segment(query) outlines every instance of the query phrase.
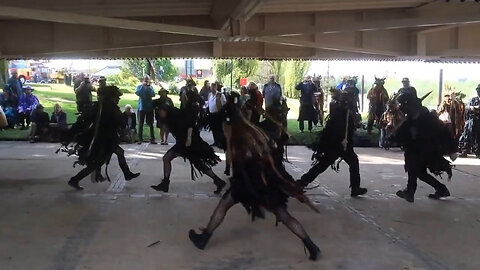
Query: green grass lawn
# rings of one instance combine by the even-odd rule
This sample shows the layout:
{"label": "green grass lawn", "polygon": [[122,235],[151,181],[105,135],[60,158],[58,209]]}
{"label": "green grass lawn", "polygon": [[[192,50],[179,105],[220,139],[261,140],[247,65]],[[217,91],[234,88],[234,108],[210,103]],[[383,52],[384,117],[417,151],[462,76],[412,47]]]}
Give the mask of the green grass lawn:
{"label": "green grass lawn", "polygon": [[[39,100],[41,104],[45,107],[45,111],[52,115],[54,103],[59,103],[67,115],[67,120],[69,124],[76,122],[76,110],[75,95],[72,87],[60,84],[29,84],[35,89],[33,93]],[[6,130],[0,131],[0,140],[27,140],[29,131],[27,130],[13,129],[8,129]],[[127,93],[122,96],[119,105],[123,111],[124,105],[130,104],[135,109],[138,103],[138,98],[135,94]],[[171,97],[175,104],[179,104],[178,96],[171,95]],[[147,139],[149,132],[147,131],[148,127],[146,127],[144,133],[144,138]],[[96,96],[94,93],[94,100],[96,100]]]}
{"label": "green grass lawn", "polygon": [[[67,120],[70,124],[76,122],[76,110],[75,95],[72,87],[60,84],[29,84],[36,90],[32,93],[37,96],[41,104],[45,107],[45,111],[51,114],[55,103],[59,103],[67,114]],[[317,137],[317,133],[322,130],[322,127],[314,127],[312,133],[308,132],[300,133],[297,120],[299,108],[299,101],[295,99],[288,99],[288,103],[290,110],[288,117],[288,130],[291,135],[290,144],[297,145],[310,145]],[[0,140],[28,140],[28,130],[12,129],[0,131]],[[121,98],[119,105],[122,110],[125,105],[130,104],[134,109],[137,107],[138,97],[132,93],[126,93]],[[179,100],[178,95],[170,95],[176,106],[179,106]],[[148,127],[144,127],[144,140],[147,140],[149,135]],[[378,134],[372,137],[372,145],[376,145],[376,140],[378,140]],[[360,130],[356,132],[362,136],[366,136],[366,131]],[[156,128],[156,137],[158,138],[158,131]],[[365,113],[361,119],[366,119]],[[96,98],[94,93],[94,100]],[[307,125],[306,121],[305,126]]]}

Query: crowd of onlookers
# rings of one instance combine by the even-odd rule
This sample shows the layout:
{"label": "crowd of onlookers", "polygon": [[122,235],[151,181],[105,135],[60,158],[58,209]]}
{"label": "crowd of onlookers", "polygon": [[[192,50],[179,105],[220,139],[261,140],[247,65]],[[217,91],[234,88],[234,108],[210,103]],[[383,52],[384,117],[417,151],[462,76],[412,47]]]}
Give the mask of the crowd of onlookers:
{"label": "crowd of onlookers", "polygon": [[[34,88],[22,84],[14,70],[11,76],[0,95],[0,105],[7,122],[6,126],[0,128],[9,128],[30,129],[29,138],[31,142],[40,140],[51,141],[59,138],[55,131],[68,128],[66,113],[62,111],[60,104],[56,104],[50,117],[34,94]],[[149,142],[156,145],[155,134],[155,127],[160,129],[160,142],[163,146],[168,144],[169,130],[159,122],[155,125],[156,114],[155,109],[161,104],[168,104],[173,105],[173,101],[168,97],[169,91],[162,88],[156,93],[149,77],[145,76],[141,84],[136,87],[135,94],[139,97],[137,111],[133,109],[131,105],[126,105],[123,114],[125,126],[121,133],[122,141],[131,143],[143,141],[143,128],[145,124],[149,127]],[[189,79],[179,92],[180,104],[181,109],[189,102],[187,92],[192,91],[196,93],[203,108],[200,119],[205,121],[200,124],[213,133],[214,145],[222,147],[224,143],[221,117],[220,112],[225,103],[230,90],[219,82],[213,82],[205,81],[199,92],[193,79]],[[245,108],[246,115],[254,122],[259,122],[264,105],[266,109],[282,98],[282,89],[272,75],[261,91],[257,85],[252,82],[246,86],[241,86],[239,103]],[[87,75],[80,73],[72,79],[78,113],[84,113],[93,103],[92,93],[107,85],[105,77],[99,77],[98,82],[98,89],[95,88]],[[309,131],[314,117],[310,110],[305,117],[302,108],[314,103],[314,98],[309,96],[320,89],[316,86],[312,87],[313,83],[309,77],[296,88],[301,92],[301,107],[300,128],[303,132],[303,120],[309,121]],[[155,99],[156,94],[160,97]]]}
{"label": "crowd of onlookers", "polygon": [[67,116],[59,104],[55,104],[51,116],[45,111],[43,106],[34,94],[34,90],[31,86],[22,84],[17,75],[17,71],[13,71],[11,77],[9,78],[0,95],[0,129],[29,129],[29,139],[31,143],[40,140],[53,140],[58,139],[59,131],[67,128]]}
{"label": "crowd of onlookers", "polygon": [[[34,142],[39,140],[50,141],[60,140],[60,132],[68,128],[67,115],[59,104],[55,104],[51,116],[46,112],[35,95],[35,91],[30,85],[23,85],[17,76],[17,72],[13,71],[5,86],[0,94],[0,129],[29,129],[29,141]],[[173,100],[168,96],[169,92],[161,86],[157,94],[149,76],[145,76],[141,84],[136,87],[135,93],[138,97],[138,106],[136,112],[131,105],[126,105],[122,114],[124,122],[124,126],[120,131],[122,141],[130,143],[143,143],[144,124],[148,126],[150,143],[157,144],[155,137],[155,128],[159,128],[160,144],[168,145],[169,129],[158,121],[155,126],[155,119],[158,119],[157,109],[164,104],[173,106]],[[211,131],[213,136],[213,145],[221,148],[225,148],[225,141],[221,111],[226,102],[231,90],[217,81],[211,83],[206,80],[199,92],[193,79],[188,79],[179,92],[180,108],[184,108],[192,104],[203,109],[198,112],[199,126]],[[277,83],[275,77],[271,76],[261,91],[258,85],[252,82],[240,88],[238,104],[242,107],[245,116],[254,123],[259,123],[262,115],[268,115],[269,108],[278,104],[283,98],[281,85]],[[314,77],[306,76],[303,81],[296,85],[295,89],[300,92],[299,122],[299,129],[302,133],[305,128],[304,121],[308,123],[307,129],[311,132],[314,124],[324,124],[324,92],[320,84],[320,77]],[[100,92],[107,84],[105,77],[99,77],[98,82],[98,90],[93,86],[89,77],[80,72],[73,80],[73,85],[78,113],[82,113],[91,108],[93,103],[92,92]],[[478,111],[478,97],[474,97],[467,107],[467,114],[476,121],[467,122],[471,135],[469,140],[476,141],[471,145],[478,145]],[[357,87],[355,78],[345,79],[335,88],[341,91],[349,92],[356,98],[357,108],[360,107],[359,97],[360,91]],[[410,85],[408,78],[402,80],[403,86],[398,92],[410,92],[416,96],[416,89]],[[451,121],[451,116],[445,117],[446,111],[439,110],[440,119],[448,125]],[[382,131],[380,142],[384,136],[383,128],[379,126]],[[476,154],[480,153],[476,147]]]}

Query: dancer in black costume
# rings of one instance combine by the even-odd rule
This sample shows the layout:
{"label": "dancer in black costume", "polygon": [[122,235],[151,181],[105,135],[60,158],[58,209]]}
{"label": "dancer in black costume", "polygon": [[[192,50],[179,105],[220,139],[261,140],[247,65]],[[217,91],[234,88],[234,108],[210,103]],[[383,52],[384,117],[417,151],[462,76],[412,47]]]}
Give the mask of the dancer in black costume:
{"label": "dancer in black costume", "polygon": [[357,155],[354,151],[353,144],[353,136],[355,128],[355,114],[357,111],[356,100],[353,94],[335,89],[331,89],[332,99],[330,106],[330,114],[324,128],[319,135],[318,142],[312,146],[314,152],[312,156],[314,163],[313,167],[305,174],[301,178],[298,182],[301,186],[305,187],[309,184],[320,174],[324,172],[327,168],[331,166],[335,168],[335,161],[340,158],[344,160],[349,165],[351,196],[354,197],[365,194],[368,189],[360,187],[359,159]]}
{"label": "dancer in black costume", "polygon": [[218,164],[220,159],[215,153],[212,147],[201,138],[197,124],[197,115],[193,115],[191,110],[186,109],[179,109],[172,106],[164,105],[159,108],[159,120],[166,124],[171,134],[175,137],[176,141],[175,145],[171,147],[163,157],[164,173],[164,178],[160,184],[151,186],[154,190],[168,192],[169,188],[171,169],[171,161],[179,156],[189,160],[191,164],[192,181],[195,179],[196,169],[202,174],[205,174],[212,178],[217,188],[213,193],[220,194],[226,183],[213,172],[212,167]]}
{"label": "dancer in black costume", "polygon": [[[100,174],[100,170],[103,164],[108,164],[113,153],[117,155],[119,164],[126,180],[130,180],[139,176],[141,173],[132,173],[129,168],[124,155],[124,150],[119,146],[120,142],[120,138],[119,133],[124,125],[121,111],[118,106],[119,99],[122,94],[116,86],[108,86],[101,89],[98,93],[98,101],[84,111],[78,118],[76,122],[64,135],[62,142],[64,149],[69,155],[74,154],[78,155],[78,161],[74,163],[87,166],[78,173],[78,174],[71,178],[68,184],[78,190],[84,189],[78,184],[83,178],[95,171],[95,178],[96,182],[105,180]],[[69,146],[72,141],[74,146]]]}
{"label": "dancer in black costume", "polygon": [[414,196],[417,186],[417,178],[432,186],[435,190],[435,194],[430,194],[428,198],[437,199],[450,196],[450,193],[446,186],[438,181],[435,177],[428,173],[427,170],[436,175],[440,175],[443,171],[447,173],[449,180],[452,175],[452,165],[444,157],[444,155],[450,155],[452,160],[456,160],[456,152],[455,141],[452,135],[448,129],[438,118],[436,114],[432,114],[428,109],[422,106],[421,101],[414,93],[400,93],[397,100],[400,105],[400,110],[408,117],[396,130],[390,139],[397,142],[402,145],[405,151],[404,155],[405,159],[405,169],[408,174],[408,181],[407,188],[396,193],[400,197],[410,202],[414,202]]}
{"label": "dancer in black costume", "polygon": [[233,168],[233,175],[230,188],[224,195],[214,211],[206,228],[200,234],[190,229],[189,236],[194,245],[200,249],[204,249],[213,232],[222,222],[228,210],[237,203],[241,203],[252,216],[252,220],[256,217],[264,218],[266,209],[275,214],[278,221],[283,223],[296,235],[301,239],[309,252],[311,260],[316,260],[320,255],[320,250],[312,241],[300,223],[290,215],[287,209],[287,203],[289,196],[294,197],[303,202],[312,205],[304,194],[302,189],[285,170],[283,166],[278,166],[277,160],[271,151],[274,143],[263,131],[244,118],[238,107],[228,104],[227,116],[232,128],[230,144]]}
{"label": "dancer in black costume", "polygon": [[469,153],[474,153],[478,159],[480,156],[480,83],[476,89],[477,95],[470,100],[466,107],[466,119],[465,128],[463,133],[460,139],[460,148],[462,153],[459,157],[467,157]]}

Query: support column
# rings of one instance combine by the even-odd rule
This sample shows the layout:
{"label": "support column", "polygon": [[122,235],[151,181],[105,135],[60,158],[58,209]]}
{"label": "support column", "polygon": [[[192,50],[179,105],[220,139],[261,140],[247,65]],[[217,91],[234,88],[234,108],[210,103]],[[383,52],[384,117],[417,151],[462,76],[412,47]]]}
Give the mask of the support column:
{"label": "support column", "polygon": [[440,69],[439,76],[439,83],[438,100],[438,104],[441,104],[442,100],[443,84],[443,69]]}
{"label": "support column", "polygon": [[426,56],[427,54],[427,39],[426,34],[422,33],[417,33],[417,55],[420,56]]}
{"label": "support column", "polygon": [[217,40],[215,41],[213,41],[213,57],[223,57],[223,47],[222,42],[221,42]]}
{"label": "support column", "polygon": [[362,79],[361,92],[361,110],[362,114],[364,110],[364,98],[365,88],[365,84],[364,75],[362,75]]}
{"label": "support column", "polygon": [[458,27],[453,27],[455,28],[450,29],[450,49],[458,49],[459,43],[459,31]]}

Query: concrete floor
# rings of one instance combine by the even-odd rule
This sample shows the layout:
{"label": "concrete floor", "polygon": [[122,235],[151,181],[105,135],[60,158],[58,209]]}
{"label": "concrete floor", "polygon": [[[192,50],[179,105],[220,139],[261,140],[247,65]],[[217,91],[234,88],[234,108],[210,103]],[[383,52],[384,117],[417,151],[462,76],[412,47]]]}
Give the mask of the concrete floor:
{"label": "concrete floor", "polygon": [[[190,181],[189,168],[181,159],[175,160],[170,193],[164,194],[153,191],[148,187],[160,181],[162,174],[161,157],[169,147],[157,145],[124,145],[133,171],[141,171],[142,175],[136,180],[126,183],[122,178],[116,162],[112,162],[110,173],[113,182],[92,184],[87,178],[82,182],[85,191],[73,191],[65,182],[80,169],[72,167],[74,158],[54,153],[58,144],[30,144],[23,142],[0,142],[0,269],[480,269],[480,161],[475,159],[457,159],[453,180],[447,184],[453,196],[439,202],[425,197],[434,190],[420,182],[414,205],[397,198],[394,193],[406,185],[402,152],[367,148],[357,149],[361,163],[362,185],[370,189],[367,197],[356,199],[350,199],[348,185],[348,167],[343,163],[339,173],[329,170],[317,179],[320,186],[307,192],[322,213],[316,214],[295,200],[290,200],[289,209],[302,223],[323,252],[323,256],[318,262],[311,262],[304,253],[303,246],[282,224],[275,228],[275,220],[271,215],[265,220],[252,221],[240,205],[233,208],[204,251],[197,250],[187,238],[188,229],[204,227],[219,198],[213,195],[214,186],[209,179],[202,177],[195,182]],[[288,168],[294,177],[298,177],[310,167],[310,150],[303,147],[290,147]],[[215,168],[220,175],[224,168],[223,164]],[[152,247],[147,246],[157,241],[161,241]]]}

